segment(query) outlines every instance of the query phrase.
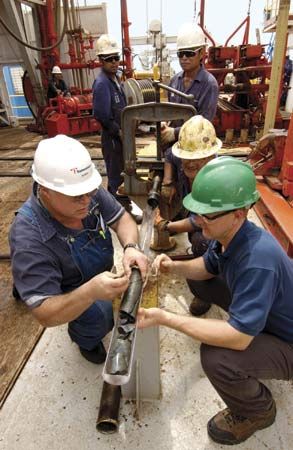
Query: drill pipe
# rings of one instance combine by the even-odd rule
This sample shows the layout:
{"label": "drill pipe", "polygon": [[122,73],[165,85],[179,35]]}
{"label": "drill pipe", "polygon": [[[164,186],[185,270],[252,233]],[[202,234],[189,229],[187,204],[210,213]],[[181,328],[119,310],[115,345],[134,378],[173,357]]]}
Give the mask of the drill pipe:
{"label": "drill pipe", "polygon": [[159,206],[159,202],[161,187],[161,177],[158,175],[156,175],[153,179],[153,183],[152,188],[149,193],[148,196],[147,202],[149,206],[153,209],[154,209]]}
{"label": "drill pipe", "polygon": [[110,434],[116,432],[118,428],[118,422],[119,412],[121,393],[121,387],[119,386],[112,385],[104,381],[100,402],[99,414],[98,416],[96,426],[97,430],[105,434]]}

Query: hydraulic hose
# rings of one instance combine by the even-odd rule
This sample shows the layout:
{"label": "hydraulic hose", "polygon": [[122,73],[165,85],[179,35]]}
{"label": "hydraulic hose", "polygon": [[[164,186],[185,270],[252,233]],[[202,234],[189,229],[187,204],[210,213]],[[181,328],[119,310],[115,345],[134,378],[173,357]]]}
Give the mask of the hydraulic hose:
{"label": "hydraulic hose", "polygon": [[10,29],[1,16],[0,17],[0,22],[4,29],[18,42],[22,45],[29,48],[40,52],[44,51],[48,51],[53,49],[58,46],[59,46],[63,39],[66,32],[67,25],[68,9],[68,0],[63,0],[64,12],[64,20],[63,29],[60,37],[56,43],[48,47],[41,47],[33,46],[24,41]]}

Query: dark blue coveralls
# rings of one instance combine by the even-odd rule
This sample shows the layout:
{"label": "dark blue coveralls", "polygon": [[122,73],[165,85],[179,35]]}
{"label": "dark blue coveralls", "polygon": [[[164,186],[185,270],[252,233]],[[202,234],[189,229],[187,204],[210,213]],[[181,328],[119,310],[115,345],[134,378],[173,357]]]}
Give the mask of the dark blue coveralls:
{"label": "dark blue coveralls", "polygon": [[103,156],[105,161],[108,179],[108,190],[115,196],[119,187],[123,181],[121,174],[124,169],[124,165],[123,150],[120,132],[121,130],[121,114],[126,105],[126,99],[118,79],[115,80],[108,76],[102,68],[93,85],[93,111],[95,119],[101,123],[102,127],[102,148]]}
{"label": "dark blue coveralls", "polygon": [[[35,184],[33,194],[18,211],[17,215],[10,231],[9,241],[11,250],[12,270],[15,288],[21,300],[31,309],[38,307],[49,297],[67,293],[80,286],[101,272],[111,270],[113,263],[113,248],[111,236],[108,226],[117,221],[125,212],[124,208],[104,189],[100,187],[90,203],[90,214],[83,220],[84,230],[69,229],[51,217],[49,213],[37,200]],[[82,348],[89,350],[94,349],[101,340],[113,328],[113,319],[112,302],[98,299],[90,307],[68,325],[68,331],[71,339]]]}

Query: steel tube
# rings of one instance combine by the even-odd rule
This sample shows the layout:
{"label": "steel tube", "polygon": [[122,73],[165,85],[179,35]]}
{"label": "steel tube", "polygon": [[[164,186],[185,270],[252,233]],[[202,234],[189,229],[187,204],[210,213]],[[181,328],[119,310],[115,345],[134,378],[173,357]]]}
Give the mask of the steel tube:
{"label": "steel tube", "polygon": [[117,431],[119,423],[119,413],[121,393],[121,387],[119,386],[112,385],[104,381],[100,402],[99,414],[96,423],[96,427],[99,432],[106,434],[111,434]]}

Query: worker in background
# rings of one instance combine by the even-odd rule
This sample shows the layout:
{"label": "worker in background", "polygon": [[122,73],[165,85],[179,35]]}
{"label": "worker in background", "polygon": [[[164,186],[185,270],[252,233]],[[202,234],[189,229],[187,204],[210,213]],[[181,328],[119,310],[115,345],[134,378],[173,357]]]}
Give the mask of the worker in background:
{"label": "worker in background", "polygon": [[51,71],[52,77],[48,84],[48,88],[47,95],[48,100],[55,98],[60,95],[63,96],[70,96],[70,93],[65,82],[63,78],[62,72],[59,66],[54,66]]}
{"label": "worker in background", "polygon": [[[203,61],[205,53],[206,41],[205,36],[201,28],[197,25],[193,23],[186,23],[179,29],[177,37],[177,54],[182,70],[171,79],[170,86],[184,93],[194,95],[193,105],[198,113],[210,121],[212,121],[216,113],[219,90],[217,80],[203,67]],[[170,147],[165,151],[164,177],[162,185],[162,194],[166,202],[170,201],[169,197],[173,187],[176,183],[178,179],[178,171],[181,165],[180,160],[175,161],[171,154],[171,144],[178,140],[179,133],[182,122],[178,121],[174,121],[169,125],[165,123],[162,124],[161,137],[163,145]],[[168,98],[170,102],[184,104],[189,102],[175,93],[168,93]]]}
{"label": "worker in background", "polygon": [[[53,138],[41,140],[35,153],[32,169],[32,176],[35,181],[32,194],[19,210],[12,225],[9,238],[14,286],[14,292],[31,310],[34,317],[45,327],[51,327],[67,323],[70,337],[79,347],[81,353],[87,360],[97,364],[104,362],[106,354],[102,339],[113,328],[113,313],[111,301],[126,290],[131,270],[130,266],[137,264],[144,278],[147,270],[147,258],[138,249],[138,233],[137,226],[131,217],[109,192],[101,186],[101,177],[94,165],[86,148],[78,141],[63,135],[58,135]],[[110,272],[113,265],[113,247],[109,227],[115,231],[124,250],[123,258],[124,274],[118,276]]]}
{"label": "worker in background", "polygon": [[[189,119],[180,129],[178,142],[173,145],[172,150],[172,158],[180,159],[181,165],[179,173],[178,186],[174,203],[181,204],[184,197],[191,192],[193,182],[196,175],[203,166],[213,159],[223,144],[216,136],[215,129],[211,122],[199,115]],[[201,229],[196,222],[196,214],[193,213],[185,209],[180,215],[185,218],[175,221],[164,220],[159,213],[156,218],[155,226],[160,230],[167,231],[170,235],[180,233],[187,232],[194,257],[202,256],[208,248],[209,240],[204,237]],[[189,310],[192,315],[199,316],[203,315],[210,309],[213,297],[217,294],[219,287],[224,290],[228,288],[226,284],[221,278],[214,278],[204,281],[196,281],[189,279],[186,280],[190,289],[194,296],[192,301],[189,306]],[[205,300],[200,300],[202,296]]]}
{"label": "worker in background", "polygon": [[292,61],[289,54],[287,54],[285,58],[284,68],[283,77],[282,92],[280,101],[280,105],[281,107],[285,107],[288,94],[288,90],[290,89],[290,83],[292,71]]}
{"label": "worker in background", "polygon": [[[132,209],[131,200],[127,196],[119,194],[118,189],[123,182],[123,176],[121,175],[124,170],[124,162],[122,141],[121,122],[121,113],[127,104],[125,95],[123,91],[120,78],[118,74],[118,70],[120,58],[119,50],[117,41],[110,35],[104,34],[97,40],[96,51],[98,57],[101,64],[101,69],[93,85],[93,110],[95,119],[99,121],[102,127],[102,137],[101,141],[102,147],[102,151],[106,167],[108,179],[108,189],[127,210],[132,214]],[[133,215],[134,219],[139,223],[141,222],[141,216]]]}
{"label": "worker in background", "polygon": [[259,199],[254,172],[248,164],[230,157],[219,157],[207,163],[198,173],[193,184],[192,192],[185,197],[183,203],[186,208],[197,215],[196,222],[202,229],[204,237],[212,240],[206,253],[201,257],[188,261],[173,261],[166,255],[159,255],[154,262],[156,268],[163,273],[175,274],[196,280],[205,280],[219,276],[225,279],[229,288],[229,294],[219,288],[212,301],[229,312],[227,320],[181,316],[158,308],[139,309],[139,327],[143,328],[156,325],[164,325],[184,333],[201,342],[201,364],[207,376],[227,407],[210,419],[207,425],[208,434],[215,441],[222,444],[238,444],[246,440],[256,431],[270,426],[275,420],[276,406],[270,390],[259,379],[279,379],[290,380],[293,376],[293,312],[292,303],[293,281],[293,262],[271,234],[247,220],[248,209]]}

